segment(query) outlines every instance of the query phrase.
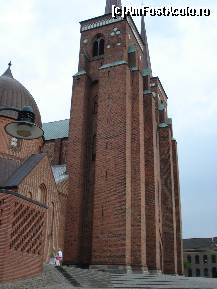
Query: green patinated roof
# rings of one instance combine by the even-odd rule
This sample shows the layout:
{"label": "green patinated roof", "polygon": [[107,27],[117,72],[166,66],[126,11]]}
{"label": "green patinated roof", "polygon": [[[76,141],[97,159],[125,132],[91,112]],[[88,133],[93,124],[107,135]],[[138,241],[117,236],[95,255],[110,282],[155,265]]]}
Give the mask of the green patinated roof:
{"label": "green patinated roof", "polygon": [[45,140],[51,140],[56,139],[67,138],[68,137],[69,127],[69,119],[67,119],[63,120],[46,123],[43,124],[42,127],[44,131],[44,136]]}

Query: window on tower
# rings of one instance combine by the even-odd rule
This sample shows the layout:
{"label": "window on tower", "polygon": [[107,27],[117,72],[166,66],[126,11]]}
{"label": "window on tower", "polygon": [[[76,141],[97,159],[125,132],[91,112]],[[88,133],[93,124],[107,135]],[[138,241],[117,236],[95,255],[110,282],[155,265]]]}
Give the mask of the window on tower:
{"label": "window on tower", "polygon": [[97,35],[93,43],[93,57],[95,57],[99,56],[104,55],[105,40],[103,39],[102,35],[98,34],[100,35]]}
{"label": "window on tower", "polygon": [[130,69],[132,69],[136,68],[136,48],[133,46],[129,46],[128,51],[128,64]]}
{"label": "window on tower", "polygon": [[99,55],[104,55],[104,43],[105,43],[104,39],[101,39],[99,43]]}

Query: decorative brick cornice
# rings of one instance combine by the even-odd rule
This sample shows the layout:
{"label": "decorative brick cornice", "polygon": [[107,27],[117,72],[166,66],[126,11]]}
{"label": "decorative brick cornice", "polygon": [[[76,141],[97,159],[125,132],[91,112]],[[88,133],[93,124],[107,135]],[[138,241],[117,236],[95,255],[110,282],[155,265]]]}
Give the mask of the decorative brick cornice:
{"label": "decorative brick cornice", "polygon": [[102,19],[97,21],[90,24],[82,24],[81,22],[81,32],[87,31],[90,30],[101,27],[111,24],[122,21],[124,20],[120,17],[114,18],[110,17],[112,18],[104,19]]}

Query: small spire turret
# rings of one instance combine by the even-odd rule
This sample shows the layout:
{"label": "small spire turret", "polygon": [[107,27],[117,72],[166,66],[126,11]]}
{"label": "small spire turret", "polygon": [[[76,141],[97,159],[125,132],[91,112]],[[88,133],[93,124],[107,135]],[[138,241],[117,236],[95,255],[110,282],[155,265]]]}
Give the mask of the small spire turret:
{"label": "small spire turret", "polygon": [[113,13],[112,12],[112,5],[114,5],[118,7],[121,7],[121,0],[106,0],[105,14]]}
{"label": "small spire turret", "polygon": [[146,69],[150,71],[150,76],[152,76],[151,62],[150,59],[148,44],[146,31],[144,15],[141,18],[141,36],[144,43],[144,69]]}
{"label": "small spire turret", "polygon": [[11,70],[11,66],[12,66],[11,60],[8,64],[8,68],[7,69],[2,75],[2,76],[6,76],[10,78],[14,78],[13,77]]}

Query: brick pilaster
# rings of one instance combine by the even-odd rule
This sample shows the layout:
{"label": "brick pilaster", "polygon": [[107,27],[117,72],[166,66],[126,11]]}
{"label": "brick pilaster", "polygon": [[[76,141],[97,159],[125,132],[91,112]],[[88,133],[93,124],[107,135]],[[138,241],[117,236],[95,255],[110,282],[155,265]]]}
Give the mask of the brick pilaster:
{"label": "brick pilaster", "polygon": [[172,140],[173,158],[173,166],[174,184],[175,204],[176,227],[176,234],[177,254],[177,273],[180,275],[184,274],[183,273],[183,251],[182,236],[182,232],[181,213],[181,206],[180,193],[179,174],[178,163],[177,148],[177,144],[176,140]]}
{"label": "brick pilaster", "polygon": [[175,209],[174,188],[173,167],[172,144],[171,130],[165,123],[164,126],[159,128],[159,136],[160,158],[161,181],[162,189],[162,194],[161,198],[162,204],[162,219],[163,241],[163,249],[164,269],[164,273],[169,274],[177,274],[177,266],[176,243],[176,232]]}
{"label": "brick pilaster", "polygon": [[84,187],[84,173],[85,151],[85,143],[86,139],[85,135],[86,129],[86,114],[87,96],[86,98],[88,83],[88,79],[86,75],[82,75],[82,76],[74,78],[73,92],[72,105],[69,135],[68,150],[68,158],[67,167],[69,175],[69,192],[67,205],[65,233],[64,256],[64,261],[67,263],[71,263],[75,264],[80,262],[80,248],[82,224],[83,195]]}
{"label": "brick pilaster", "polygon": [[131,157],[132,171],[131,175],[132,177],[132,198],[131,196],[132,203],[131,205],[132,215],[131,226],[132,224],[131,235],[131,263],[133,268],[138,269],[142,268],[143,270],[147,270],[146,257],[146,232],[145,209],[145,181],[144,138],[144,122],[143,99],[143,80],[140,72],[136,71],[137,72],[132,72],[132,137],[131,135],[132,147],[131,151],[132,153]]}
{"label": "brick pilaster", "polygon": [[144,128],[145,150],[145,191],[146,201],[145,199],[146,207],[146,239],[147,261],[147,265],[149,270],[157,271],[161,270],[160,262],[160,258],[159,223],[159,216],[160,212],[159,207],[160,206],[159,201],[158,195],[160,190],[158,181],[159,177],[158,161],[157,152],[157,143],[156,134],[157,126],[155,112],[155,101],[151,92],[144,95]]}

